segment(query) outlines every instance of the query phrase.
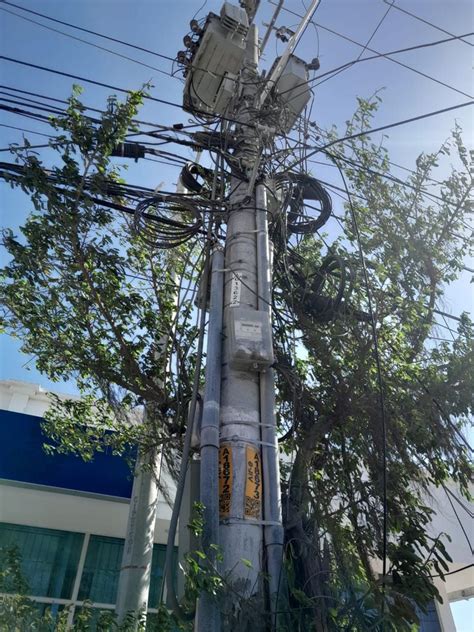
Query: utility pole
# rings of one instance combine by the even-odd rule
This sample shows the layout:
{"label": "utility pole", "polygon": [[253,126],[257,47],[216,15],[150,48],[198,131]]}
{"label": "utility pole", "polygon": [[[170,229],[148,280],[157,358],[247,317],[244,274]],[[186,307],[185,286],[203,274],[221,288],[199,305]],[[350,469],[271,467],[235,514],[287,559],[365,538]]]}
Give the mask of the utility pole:
{"label": "utility pole", "polygon": [[240,369],[233,366],[230,330],[236,327],[254,329],[257,338],[259,327],[249,319],[247,324],[244,318],[237,320],[236,311],[242,309],[256,312],[258,308],[257,251],[256,244],[256,208],[254,187],[249,185],[258,171],[259,149],[252,121],[258,87],[258,37],[256,25],[251,24],[247,37],[247,49],[242,72],[242,86],[239,106],[234,115],[237,122],[236,135],[240,149],[235,156],[240,163],[245,176],[232,176],[231,183],[230,209],[228,217],[225,256],[224,331],[220,423],[220,479],[221,485],[219,542],[223,556],[224,574],[231,570],[230,578],[240,596],[247,598],[261,592],[263,538],[261,443],[259,374],[256,370]]}
{"label": "utility pole", "polygon": [[[260,52],[257,29],[253,22],[259,0],[241,0],[240,8],[225,1],[219,16],[210,13],[203,26],[192,20],[191,29],[194,35],[184,39],[188,51],[177,53],[185,74],[184,110],[201,115],[223,116],[234,125],[226,236],[221,380],[220,397],[213,386],[206,384],[201,451],[201,501],[204,505],[204,547],[217,543],[222,553],[222,574],[232,585],[232,600],[253,599],[272,613],[271,628],[275,629],[278,597],[282,589],[283,532],[281,510],[278,452],[275,417],[275,395],[271,322],[271,246],[268,235],[267,192],[261,171],[261,153],[278,133],[288,133],[310,98],[306,63],[291,55],[320,1],[312,0],[304,18],[292,36],[282,57],[276,61],[265,81],[259,76],[258,65]],[[198,603],[196,632],[220,632],[219,605],[203,594]],[[218,486],[215,480],[216,434],[216,416],[220,406]],[[264,106],[277,115],[277,122],[261,125],[258,118]],[[264,39],[265,45],[282,6],[280,2]],[[216,510],[217,499],[219,510],[218,534]],[[206,374],[217,376],[214,366]],[[208,361],[216,362],[216,353]]]}
{"label": "utility pole", "polygon": [[[161,475],[162,461],[162,454],[154,448],[150,453],[138,454],[135,470],[125,539],[116,600],[116,613],[120,624],[129,612],[146,616],[148,605],[153,550],[158,504],[158,481]],[[155,355],[156,364],[168,365],[170,331],[159,338]],[[177,283],[178,279],[172,263],[170,279],[173,286],[173,309],[170,320],[170,328],[174,327],[177,315],[178,300]],[[145,404],[143,421],[145,425],[153,411]],[[187,193],[180,178],[177,185],[177,194]],[[157,387],[165,388],[167,384],[157,384]]]}

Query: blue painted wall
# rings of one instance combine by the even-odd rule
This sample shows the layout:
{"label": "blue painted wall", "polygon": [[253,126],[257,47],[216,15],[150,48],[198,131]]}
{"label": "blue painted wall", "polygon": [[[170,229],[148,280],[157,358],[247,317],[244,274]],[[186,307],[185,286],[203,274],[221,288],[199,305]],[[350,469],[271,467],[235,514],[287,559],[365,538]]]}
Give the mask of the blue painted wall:
{"label": "blue painted wall", "polygon": [[124,459],[107,452],[96,454],[91,462],[85,462],[77,456],[58,454],[48,456],[42,448],[45,438],[41,431],[41,418],[29,415],[0,410],[0,478],[22,482],[52,486],[72,490],[96,493],[125,498],[131,498],[132,478],[130,469]]}

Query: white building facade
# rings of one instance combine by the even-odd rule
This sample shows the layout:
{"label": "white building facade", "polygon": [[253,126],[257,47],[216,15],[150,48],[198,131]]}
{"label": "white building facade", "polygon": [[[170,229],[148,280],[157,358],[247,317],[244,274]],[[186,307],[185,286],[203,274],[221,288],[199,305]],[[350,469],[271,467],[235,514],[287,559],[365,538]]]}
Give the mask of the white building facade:
{"label": "white building facade", "polygon": [[[85,601],[97,609],[114,610],[132,486],[132,474],[124,459],[109,453],[98,453],[90,464],[73,455],[47,455],[41,447],[45,440],[40,427],[42,416],[50,404],[47,392],[40,387],[22,382],[4,381],[0,383],[0,547],[17,549],[22,561],[22,570],[28,583],[28,592],[40,610],[50,606],[55,613],[71,603],[70,620]],[[171,511],[164,499],[160,497],[155,531],[149,604],[149,613],[155,613],[159,602],[169,520]]]}

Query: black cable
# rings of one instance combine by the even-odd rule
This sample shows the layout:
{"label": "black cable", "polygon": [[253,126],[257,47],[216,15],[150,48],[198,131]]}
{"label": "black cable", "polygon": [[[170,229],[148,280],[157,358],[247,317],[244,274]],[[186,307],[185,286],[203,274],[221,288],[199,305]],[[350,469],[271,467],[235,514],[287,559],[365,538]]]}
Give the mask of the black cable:
{"label": "black cable", "polygon": [[443,573],[443,575],[438,574],[436,575],[431,575],[430,577],[434,578],[439,577],[443,577],[455,574],[461,572],[470,568],[474,567],[474,563],[470,563],[472,564],[467,565],[455,570],[449,572]]}
{"label": "black cable", "polygon": [[290,165],[291,170],[306,159],[339,143],[343,142],[371,134],[377,132],[382,131],[428,118],[451,111],[469,106],[474,104],[474,100],[427,113],[382,126],[353,134],[337,139],[317,148],[308,154],[304,159],[300,159]]}
{"label": "black cable", "polygon": [[169,77],[174,77],[170,73],[151,65],[132,58],[128,56],[93,43],[60,30],[46,25],[32,19],[9,10],[0,6],[0,10],[41,27],[80,42],[109,53],[119,57],[150,69]]}
{"label": "black cable", "polygon": [[377,24],[366,43],[363,47],[358,56],[357,60],[360,60],[365,51],[368,47],[370,43],[378,31],[380,27],[385,20],[393,5],[389,5],[386,11]]}
{"label": "black cable", "polygon": [[[355,161],[340,155],[335,155],[325,149],[324,153],[332,159],[336,159],[351,165],[357,170],[361,171],[386,179],[406,188],[412,189],[419,194],[445,203],[447,202],[443,197],[427,191],[420,190],[420,188],[402,180],[390,174],[381,172],[365,166]],[[441,185],[444,183],[438,183]]]}
{"label": "black cable", "polygon": [[[328,220],[332,211],[332,202],[330,197],[319,181],[305,173],[288,172],[283,174],[277,178],[278,186],[283,189],[287,188],[285,204],[290,206],[287,224],[289,231],[296,234],[310,234],[315,232],[321,228]],[[302,215],[302,210],[305,199],[318,201],[321,205],[321,209],[315,209],[319,211],[319,215],[316,219],[312,218],[305,219]]]}
{"label": "black cable", "polygon": [[[90,79],[62,71],[31,63],[4,56],[0,56],[0,59],[13,63],[40,70],[54,74],[74,79],[123,93],[128,94],[133,90],[126,89],[102,82]],[[143,98],[151,101],[156,102],[180,109],[181,111],[183,105],[176,103],[154,97],[144,94]],[[219,118],[224,121],[255,129],[255,125],[236,120],[225,116],[220,116]],[[208,116],[208,113],[193,108],[193,114]]]}
{"label": "black cable", "polygon": [[[403,9],[396,4],[395,1],[392,1],[393,8],[401,12],[406,14],[415,19],[430,26],[435,29],[448,35],[452,35],[450,32],[421,17],[414,14],[410,12],[405,9]],[[471,43],[464,40],[459,40],[472,47],[474,44]],[[387,0],[382,0],[385,2]]]}
{"label": "black cable", "polygon": [[[62,76],[74,79],[109,89],[118,91],[127,94],[131,92],[131,90],[124,89],[113,85],[86,78],[80,76],[39,65],[14,59],[6,56],[0,56],[1,59],[14,63],[48,72]],[[156,102],[175,107],[181,108],[181,105],[172,102],[147,95],[143,98]]]}
{"label": "black cable", "polygon": [[[434,82],[444,86],[451,90],[461,94],[470,98],[472,98],[471,96],[446,83],[397,60],[391,58],[372,48],[366,48],[372,53],[383,56],[389,61],[409,70]],[[314,22],[318,27],[331,33],[362,48],[365,46],[357,41],[334,30],[324,26],[319,23]],[[303,16],[283,6],[283,10],[284,10],[302,19]],[[273,5],[274,3],[270,0]]]}
{"label": "black cable", "polygon": [[[412,174],[417,175],[417,171],[395,162],[387,159],[386,162],[390,165]],[[317,128],[316,135],[323,135],[327,138],[329,138],[329,134],[324,130],[320,128]],[[443,182],[430,177],[425,178],[435,184],[439,185],[443,185]],[[368,149],[368,153],[376,155],[376,151]],[[324,165],[328,163],[326,163],[320,163]]]}
{"label": "black cable", "polygon": [[452,501],[449,494],[448,494],[445,486],[443,484],[443,488],[450,504],[459,525],[465,537],[472,555],[473,553],[474,555],[474,550],[472,546],[471,542],[463,524],[462,523]]}
{"label": "black cable", "polygon": [[472,511],[451,491],[448,487],[444,486],[444,491],[450,495],[452,499],[456,501],[469,516],[471,519],[474,518],[474,511]]}
{"label": "black cable", "polygon": [[[139,119],[131,119],[133,124],[145,125],[153,127],[163,131],[170,131],[179,134],[190,134],[184,130],[202,126],[200,124],[196,123],[184,125],[183,124],[171,125],[161,125],[155,122],[150,122]],[[60,99],[10,86],[0,85],[0,89],[4,89],[25,94],[43,99],[53,101],[67,105],[68,105],[69,101],[64,99]],[[102,114],[106,111],[83,104],[86,110]],[[135,132],[135,135],[145,134],[145,132]],[[146,132],[149,134],[152,132]]]}
{"label": "black cable", "polygon": [[364,62],[382,58],[386,58],[391,55],[399,54],[412,51],[435,46],[453,41],[465,41],[461,38],[474,35],[474,31],[457,36],[454,36],[440,40],[394,50],[383,53],[378,53],[361,59],[357,58],[357,59],[346,63],[340,66],[327,71],[308,81],[308,85],[316,81],[315,86],[322,84],[321,78],[331,78],[331,76],[354,65]]}
{"label": "black cable", "polygon": [[382,554],[382,592],[383,596],[382,607],[382,616],[385,608],[385,585],[387,570],[388,519],[387,476],[387,437],[385,403],[384,390],[380,357],[378,343],[378,339],[374,314],[368,275],[356,213],[342,168],[339,166],[340,172],[348,198],[355,233],[357,241],[360,263],[362,268],[367,297],[371,328],[374,347],[374,352],[376,364],[379,393],[382,428],[382,475],[383,497],[383,531]]}
{"label": "black cable", "polygon": [[20,5],[15,4],[6,0],[1,0],[2,3],[16,8],[54,22],[84,32],[121,44],[125,46],[133,48],[173,62],[175,61],[175,58],[156,52],[134,44],[131,44],[122,40],[93,31],[89,29],[77,26],[72,24],[26,8]]}
{"label": "black cable", "polygon": [[[4,148],[0,148],[0,152],[4,152],[25,149],[37,149],[50,147],[52,146],[48,143],[49,144],[30,145],[16,146],[12,143],[9,147]],[[53,140],[59,137],[51,137],[50,136],[51,140]],[[70,140],[66,142],[70,143]]]}
{"label": "black cable", "polygon": [[[312,79],[308,80],[279,93],[280,96],[288,92],[293,91],[297,88],[307,86],[313,84],[315,88],[343,71],[357,64],[364,62],[382,58],[386,58],[389,56],[431,47],[458,40],[465,42],[462,38],[474,35],[474,31],[457,36],[453,36],[435,41],[394,50],[383,53],[378,53],[361,59],[359,57],[318,75]],[[296,98],[302,94],[302,92],[292,96],[292,99]]]}
{"label": "black cable", "polygon": [[43,133],[32,130],[27,129],[9,125],[5,124],[0,124],[0,127],[3,127],[20,131],[27,133],[38,135],[50,138],[52,137],[48,134]]}

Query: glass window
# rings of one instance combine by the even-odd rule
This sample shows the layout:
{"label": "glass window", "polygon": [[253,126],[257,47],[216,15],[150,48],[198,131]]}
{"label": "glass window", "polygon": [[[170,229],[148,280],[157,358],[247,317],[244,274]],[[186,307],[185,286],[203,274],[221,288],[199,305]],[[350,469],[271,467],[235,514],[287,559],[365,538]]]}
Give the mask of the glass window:
{"label": "glass window", "polygon": [[[163,572],[165,563],[166,549],[166,545],[154,544],[153,552],[150,587],[148,606],[154,608],[158,607],[161,594],[161,590],[163,578]],[[178,550],[176,546],[173,553],[173,558],[172,562],[173,566],[173,575],[176,581],[177,561],[177,556]]]}
{"label": "glass window", "polygon": [[21,571],[28,585],[28,595],[69,599],[71,595],[83,541],[83,534],[4,523],[0,523],[0,547],[6,549],[15,549],[21,561]]}
{"label": "glass window", "polygon": [[[79,592],[79,600],[89,600],[95,603],[114,604],[116,599],[119,575],[123,551],[123,539],[92,535],[89,544]],[[149,602],[149,607],[157,607],[160,595],[165,557],[166,546],[155,544],[153,548]],[[173,564],[175,569],[177,564],[177,549],[175,549]]]}
{"label": "glass window", "polygon": [[116,599],[118,584],[119,573],[121,564],[124,542],[122,539],[92,535],[90,539],[80,587],[78,600],[89,600],[95,603],[101,603],[114,604]]}

